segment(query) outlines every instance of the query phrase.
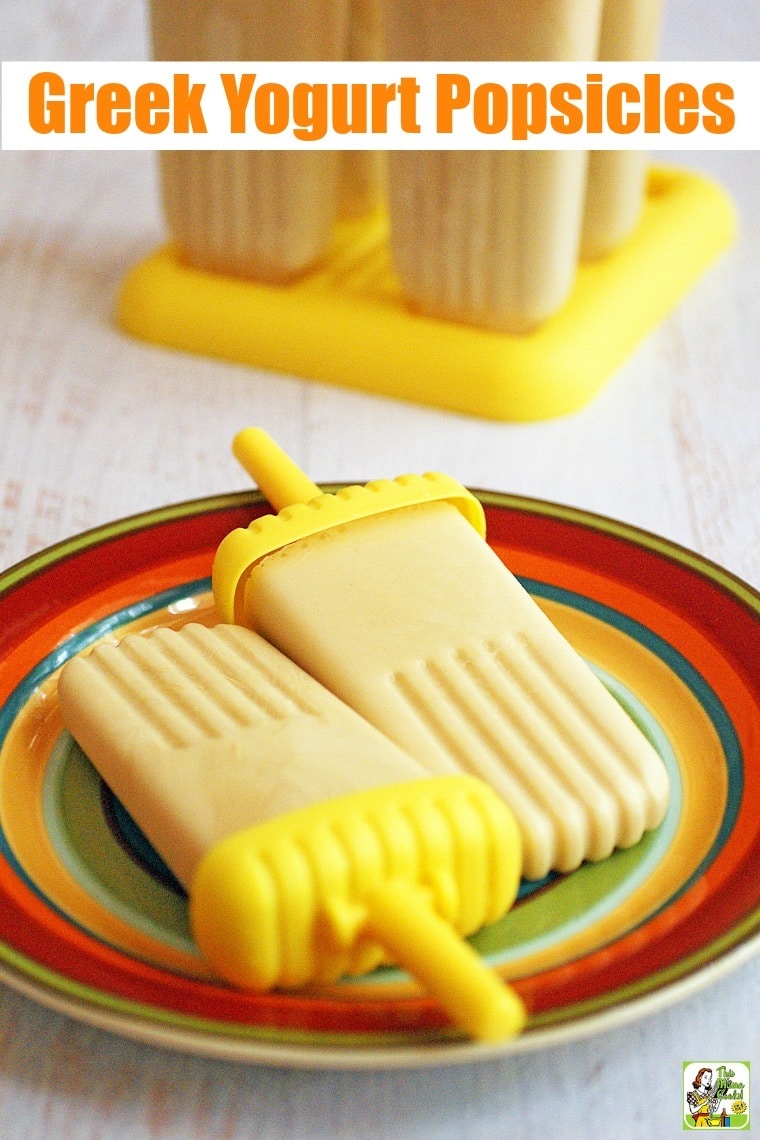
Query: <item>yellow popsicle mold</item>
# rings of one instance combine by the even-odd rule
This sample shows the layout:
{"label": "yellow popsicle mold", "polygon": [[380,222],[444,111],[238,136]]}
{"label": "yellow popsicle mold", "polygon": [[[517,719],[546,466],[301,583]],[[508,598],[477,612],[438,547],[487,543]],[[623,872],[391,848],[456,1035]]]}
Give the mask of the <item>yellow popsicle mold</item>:
{"label": "yellow popsicle mold", "polygon": [[224,622],[244,622],[244,594],[246,581],[255,564],[271,553],[298,540],[359,519],[401,508],[442,500],[453,504],[481,536],[485,537],[485,514],[479,501],[455,479],[444,474],[402,475],[393,480],[376,480],[364,485],[344,488],[335,494],[321,492],[261,428],[247,428],[237,435],[233,444],[235,454],[279,513],[256,518],[247,528],[238,528],[229,533],[219,545],[213,564],[212,579],[215,604]]}
{"label": "yellow popsicle mold", "polygon": [[389,259],[387,218],[381,214],[339,223],[325,258],[313,271],[288,286],[273,286],[212,273],[187,265],[172,245],[158,250],[136,265],[124,280],[118,301],[117,321],[125,331],[153,343],[296,376],[501,421],[530,421],[575,412],[592,398],[734,238],[737,218],[729,197],[719,185],[695,172],[657,165],[651,169],[643,212],[634,234],[604,258],[580,264],[571,297],[556,314],[530,334],[503,334],[417,315],[406,304]]}
{"label": "yellow popsicle mold", "polygon": [[344,796],[267,821],[220,842],[201,862],[189,892],[193,934],[202,953],[225,980],[257,992],[331,982],[346,974],[362,974],[387,961],[403,966],[442,1005],[456,1025],[475,1038],[495,1041],[520,1031],[527,1015],[519,996],[482,961],[464,937],[501,917],[514,903],[521,875],[521,838],[513,813],[488,785],[472,776],[460,775],[417,780]]}

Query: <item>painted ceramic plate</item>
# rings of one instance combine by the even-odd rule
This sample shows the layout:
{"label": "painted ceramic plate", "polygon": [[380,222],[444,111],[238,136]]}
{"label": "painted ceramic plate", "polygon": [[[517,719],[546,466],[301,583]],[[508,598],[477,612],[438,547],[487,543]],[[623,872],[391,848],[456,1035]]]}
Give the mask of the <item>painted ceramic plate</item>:
{"label": "painted ceramic plate", "polygon": [[747,958],[760,944],[760,674],[757,668],[760,595],[730,574],[682,548],[618,522],[538,501],[482,492],[490,543],[650,738],[671,772],[672,798],[664,823],[635,847],[570,874],[523,886],[518,903],[507,916],[472,939],[479,953],[518,988],[530,1012],[528,1029],[516,1040],[489,1047],[466,1041],[449,1027],[435,1005],[401,972],[387,967],[370,976],[296,994],[250,995],[222,985],[208,973],[191,943],[184,893],[62,726],[56,702],[56,674],[68,658],[99,640],[117,638],[128,630],[216,619],[210,595],[210,567],[215,548],[226,533],[268,509],[257,494],[239,494],[171,507],[100,528],[37,555],[0,576],[0,977],[27,994],[67,1014],[142,1040],[237,1060],[317,1067],[383,1067],[443,1064],[529,1049],[608,1028],[686,995]]}

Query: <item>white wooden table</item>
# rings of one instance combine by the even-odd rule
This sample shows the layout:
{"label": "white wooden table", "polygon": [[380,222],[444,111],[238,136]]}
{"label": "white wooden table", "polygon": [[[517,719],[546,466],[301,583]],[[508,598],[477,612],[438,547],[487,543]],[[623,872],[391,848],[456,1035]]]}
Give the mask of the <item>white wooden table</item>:
{"label": "white wooden table", "polygon": [[[610,515],[679,541],[760,586],[760,155],[754,153],[694,154],[676,160],[714,174],[732,194],[741,215],[740,241],[700,282],[587,409],[564,419],[533,425],[494,424],[154,349],[121,336],[111,321],[115,292],[125,271],[164,237],[152,157],[137,153],[1,154],[0,174],[0,569],[80,530],[145,509],[248,485],[228,450],[237,428],[256,422],[271,432],[318,481],[361,480],[410,470],[444,469],[468,485],[543,497]],[[340,1137],[507,1137],[666,1136],[680,1132],[681,1062],[698,1056],[759,1061],[760,961],[751,961],[704,992],[620,1030],[504,1061],[440,1070],[366,1074],[297,1072],[205,1060],[134,1043],[50,1012],[4,987],[0,989],[0,1136],[4,1137]],[[93,0],[88,7],[65,0],[4,0],[0,22],[0,57],[6,59],[136,59],[147,53],[142,8],[119,0]],[[757,59],[760,16],[747,0],[672,0],[665,29],[664,58]]]}

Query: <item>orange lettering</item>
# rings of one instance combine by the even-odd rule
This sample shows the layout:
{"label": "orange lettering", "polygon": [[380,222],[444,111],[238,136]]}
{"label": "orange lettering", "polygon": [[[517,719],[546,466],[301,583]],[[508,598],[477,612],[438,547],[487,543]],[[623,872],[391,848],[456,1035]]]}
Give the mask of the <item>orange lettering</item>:
{"label": "orange lettering", "polygon": [[293,116],[295,125],[293,129],[294,136],[305,141],[323,138],[327,132],[328,122],[328,92],[327,85],[323,83],[313,84],[297,83],[293,91]]}
{"label": "orange lettering", "polygon": [[658,134],[661,129],[661,113],[660,106],[661,78],[659,73],[646,73],[644,81],[644,126],[645,132]]}
{"label": "orange lettering", "polygon": [[131,117],[131,96],[128,88],[121,83],[106,83],[98,90],[96,100],[96,119],[99,129],[105,133],[112,134],[122,133],[129,128]]}
{"label": "orange lettering", "polygon": [[254,115],[256,127],[261,133],[270,134],[276,134],[281,133],[287,128],[289,120],[289,101],[287,89],[281,84],[270,82],[262,85],[257,89],[254,101]]}
{"label": "orange lettering", "polygon": [[398,87],[400,98],[400,121],[402,130],[406,133],[419,133],[420,129],[416,115],[416,98],[421,88],[414,77],[401,77]]}
{"label": "orange lettering", "polygon": [[550,104],[558,114],[551,116],[551,125],[556,132],[562,134],[574,134],[583,129],[583,112],[580,106],[576,106],[574,100],[581,101],[583,93],[579,85],[568,83],[555,85],[550,91]]}
{"label": "orange lettering", "polygon": [[86,110],[88,103],[94,101],[94,87],[92,83],[86,84],[76,83],[71,85],[70,94],[70,132],[75,133],[86,133]]}
{"label": "orange lettering", "polygon": [[725,100],[730,100],[734,98],[734,90],[728,84],[715,83],[707,85],[703,92],[703,100],[705,108],[714,114],[704,116],[703,123],[706,131],[715,134],[722,134],[729,133],[735,125],[735,113],[732,107],[726,105]]}
{"label": "orange lettering", "polygon": [[174,76],[174,132],[182,134],[187,133],[208,133],[201,106],[201,99],[206,85],[201,83],[190,84],[188,73],[179,73]]}
{"label": "orange lettering", "polygon": [[135,95],[134,119],[137,129],[146,134],[157,134],[165,131],[169,123],[169,97],[168,92],[162,84],[154,83],[146,83],[139,86]]}
{"label": "orange lettering", "polygon": [[603,129],[602,75],[599,73],[587,74],[587,103],[586,128],[588,133],[601,133]]}
{"label": "orange lettering", "polygon": [[365,133],[367,129],[367,89],[365,84],[351,84],[350,113],[349,111],[348,84],[337,84],[333,92],[333,129],[337,134],[360,133]]}
{"label": "orange lettering", "polygon": [[454,73],[437,75],[437,97],[436,126],[438,133],[453,133],[453,112],[468,106],[470,99],[470,85],[466,76]]}
{"label": "orange lettering", "polygon": [[530,84],[514,84],[512,91],[512,138],[516,140],[526,140],[529,133],[536,134],[543,133],[546,128],[547,120],[547,105],[546,88],[541,84],[534,83]]}
{"label": "orange lettering", "polygon": [[65,105],[61,98],[65,93],[65,85],[60,75],[54,72],[39,72],[32,77],[29,84],[28,107],[28,118],[31,129],[40,134],[61,133],[65,132]]}
{"label": "orange lettering", "polygon": [[256,78],[255,73],[246,73],[241,76],[239,85],[236,85],[235,76],[230,73],[221,73],[221,79],[231,114],[230,121],[230,133],[245,133],[245,115]]}
{"label": "orange lettering", "polygon": [[641,120],[641,115],[637,112],[624,113],[624,104],[628,102],[633,103],[639,103],[641,98],[638,89],[631,83],[618,83],[612,85],[607,94],[607,120],[609,128],[616,134],[627,134],[636,130]]}
{"label": "orange lettering", "polygon": [[494,83],[485,83],[478,86],[475,91],[473,101],[473,114],[474,124],[479,133],[490,134],[497,134],[505,129],[508,121],[508,102],[507,91],[502,85]]}
{"label": "orange lettering", "polygon": [[667,88],[664,99],[664,113],[666,128],[673,133],[680,134],[691,133],[699,124],[699,111],[700,101],[698,91],[689,83],[676,83]]}
{"label": "orange lettering", "polygon": [[374,83],[372,87],[371,102],[371,128],[373,133],[386,133],[388,125],[388,105],[395,100],[397,92],[395,83],[386,85]]}

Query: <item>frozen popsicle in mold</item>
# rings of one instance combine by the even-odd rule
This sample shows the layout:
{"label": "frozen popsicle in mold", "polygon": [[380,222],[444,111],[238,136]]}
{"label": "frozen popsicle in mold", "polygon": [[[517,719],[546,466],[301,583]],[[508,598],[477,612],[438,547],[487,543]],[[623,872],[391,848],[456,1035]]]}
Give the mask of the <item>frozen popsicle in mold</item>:
{"label": "frozen popsicle in mold", "polygon": [[[638,223],[645,201],[648,157],[644,151],[594,151],[590,152],[581,248],[582,258],[593,259],[606,255],[632,233]],[[604,0],[598,58],[603,61],[642,61],[656,58],[659,42],[663,0]]]}
{"label": "frozen popsicle in mold", "polygon": [[[499,333],[528,333],[554,314],[567,299],[575,282],[586,184],[587,154],[581,151],[504,150],[452,151],[402,150],[389,154],[390,251],[404,297],[415,311],[431,317],[480,326]],[[589,60],[597,57],[601,0],[475,0],[466,4],[453,0],[413,4],[401,0],[386,0],[385,11],[387,59],[440,61]]]}
{"label": "frozen popsicle in mold", "polygon": [[430,779],[424,768],[254,632],[237,626],[189,626],[127,636],[117,645],[103,645],[68,662],[59,678],[58,697],[64,723],[189,893],[193,933],[202,953],[227,981],[257,990],[297,987],[371,969],[387,959],[403,965],[436,996],[458,1025],[477,1037],[499,1038],[519,1030],[525,1018],[521,1001],[461,938],[503,915],[514,900],[521,875],[520,836],[512,813],[485,783],[464,777]]}
{"label": "frozen popsicle in mold", "polygon": [[[169,229],[183,259],[193,267],[269,283],[288,282],[313,267],[327,247],[339,209],[341,158],[337,152],[255,150],[221,151],[165,151],[160,154],[161,191]],[[261,61],[337,60],[344,57],[349,31],[348,0],[182,0],[150,0],[153,57],[164,60]],[[226,71],[236,72],[232,62]]]}
{"label": "frozen popsicle in mold", "polygon": [[[384,199],[387,156],[383,151],[354,151],[341,152],[341,166],[339,216],[344,219],[361,217],[381,208]],[[349,0],[349,30],[346,58],[350,60],[381,60],[383,55],[383,34],[382,30],[383,0]]]}
{"label": "frozen popsicle in mold", "polygon": [[484,516],[480,502],[455,480],[443,475],[405,476],[323,495],[260,429],[247,429],[236,438],[234,450],[278,512],[228,534],[216,553],[213,578],[216,603],[225,618],[256,629],[433,773],[469,772],[487,781],[513,809],[522,832],[524,875],[535,880],[551,870],[571,871],[585,859],[597,860],[636,842],[663,818],[670,789],[662,760],[637,727],[484,540]]}

